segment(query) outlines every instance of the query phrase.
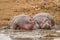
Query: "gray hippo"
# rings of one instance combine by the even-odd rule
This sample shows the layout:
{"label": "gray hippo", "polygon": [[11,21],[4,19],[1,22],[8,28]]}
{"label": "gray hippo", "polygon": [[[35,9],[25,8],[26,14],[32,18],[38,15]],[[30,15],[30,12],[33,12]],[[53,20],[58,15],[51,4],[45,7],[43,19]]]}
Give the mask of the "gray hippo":
{"label": "gray hippo", "polygon": [[[15,29],[26,29],[27,30],[38,29],[39,25],[33,20],[34,19],[29,16],[25,14],[21,14],[21,15],[14,16],[10,21],[9,23],[10,27],[10,28]],[[36,27],[37,27],[37,28],[36,29]]]}
{"label": "gray hippo", "polygon": [[40,28],[43,29],[49,29],[53,28],[53,27],[55,24],[55,22],[53,18],[50,14],[41,12],[41,13],[36,14],[33,18],[35,22],[36,21],[38,23]]}

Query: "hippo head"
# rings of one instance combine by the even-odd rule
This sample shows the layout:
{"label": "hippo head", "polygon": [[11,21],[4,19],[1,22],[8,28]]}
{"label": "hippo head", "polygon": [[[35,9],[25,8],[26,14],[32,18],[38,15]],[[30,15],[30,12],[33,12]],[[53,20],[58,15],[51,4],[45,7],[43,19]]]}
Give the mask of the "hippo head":
{"label": "hippo head", "polygon": [[52,24],[50,19],[43,17],[42,17],[38,23],[40,27],[41,28],[45,28],[43,29],[47,28],[47,29],[51,28]]}

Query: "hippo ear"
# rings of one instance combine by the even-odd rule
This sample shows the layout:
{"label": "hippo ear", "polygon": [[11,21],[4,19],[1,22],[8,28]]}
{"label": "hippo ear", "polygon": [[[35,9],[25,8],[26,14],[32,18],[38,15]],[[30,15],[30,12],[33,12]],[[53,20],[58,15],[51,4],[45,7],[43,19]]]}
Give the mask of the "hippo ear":
{"label": "hippo ear", "polygon": [[31,18],[27,21],[32,22],[34,20]]}
{"label": "hippo ear", "polygon": [[29,21],[32,21],[32,19],[29,19]]}

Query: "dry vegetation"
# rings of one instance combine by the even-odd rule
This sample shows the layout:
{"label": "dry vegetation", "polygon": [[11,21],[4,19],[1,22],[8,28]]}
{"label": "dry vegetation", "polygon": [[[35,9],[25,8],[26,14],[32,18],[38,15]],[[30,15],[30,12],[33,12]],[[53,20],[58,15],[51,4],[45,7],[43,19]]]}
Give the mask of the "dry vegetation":
{"label": "dry vegetation", "polygon": [[60,0],[0,0],[0,26],[5,25],[7,25],[10,18],[16,15],[22,14],[23,13],[27,14],[31,16],[33,16],[37,13],[41,12],[45,12],[50,13],[54,18],[56,22],[57,20],[58,25],[60,22]]}

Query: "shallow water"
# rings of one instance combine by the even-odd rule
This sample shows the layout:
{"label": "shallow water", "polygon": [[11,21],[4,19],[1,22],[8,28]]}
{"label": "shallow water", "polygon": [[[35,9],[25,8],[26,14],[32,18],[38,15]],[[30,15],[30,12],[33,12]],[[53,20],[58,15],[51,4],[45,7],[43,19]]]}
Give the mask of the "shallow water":
{"label": "shallow water", "polygon": [[0,34],[0,40],[13,40],[10,38],[11,37],[5,34]]}
{"label": "shallow water", "polygon": [[[5,38],[9,40],[60,40],[60,30],[53,30],[55,29],[51,30],[48,30],[44,29],[46,30],[41,29],[29,31],[19,30],[18,31],[10,29],[2,29],[4,28],[0,29],[0,35],[2,36],[4,37],[0,37],[0,40],[3,40],[1,39],[5,40],[3,39]],[[4,35],[2,35],[2,34],[3,34]]]}
{"label": "shallow water", "polygon": [[54,38],[54,40],[60,40],[60,38]]}

